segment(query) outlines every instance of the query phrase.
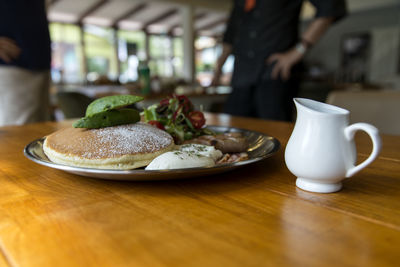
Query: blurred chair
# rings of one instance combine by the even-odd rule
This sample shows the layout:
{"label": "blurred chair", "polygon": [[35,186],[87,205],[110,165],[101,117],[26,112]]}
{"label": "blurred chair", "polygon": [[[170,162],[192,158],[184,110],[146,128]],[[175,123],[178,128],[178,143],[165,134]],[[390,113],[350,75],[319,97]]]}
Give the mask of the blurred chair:
{"label": "blurred chair", "polygon": [[378,128],[380,132],[385,134],[400,135],[400,90],[378,90],[368,91],[334,91],[330,92],[327,98],[327,103],[344,108],[350,111],[350,123],[361,122],[366,122],[372,124]]}
{"label": "blurred chair", "polygon": [[75,118],[84,117],[85,115],[86,110],[87,106],[95,99],[93,99],[81,93],[75,92],[58,92],[56,95],[58,108],[61,110],[64,115],[65,119],[71,118]]}

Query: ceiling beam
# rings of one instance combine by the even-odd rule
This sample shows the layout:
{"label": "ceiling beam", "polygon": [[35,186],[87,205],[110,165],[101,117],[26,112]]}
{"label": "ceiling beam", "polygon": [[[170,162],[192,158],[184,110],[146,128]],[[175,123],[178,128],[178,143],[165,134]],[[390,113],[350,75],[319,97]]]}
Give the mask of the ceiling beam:
{"label": "ceiling beam", "polygon": [[81,14],[78,19],[77,22],[78,25],[82,25],[85,18],[91,14],[92,14],[101,7],[109,1],[110,0],[100,0],[96,2]]}
{"label": "ceiling beam", "polygon": [[154,18],[147,22],[143,25],[142,29],[146,31],[149,26],[156,23],[160,22],[178,13],[178,9],[174,8]]}
{"label": "ceiling beam", "polygon": [[[148,2],[160,2],[175,3],[181,5],[187,5],[189,4],[196,7],[200,7],[225,12],[231,9],[233,2],[232,0],[145,0]],[[393,0],[385,0],[388,1],[395,1]],[[377,0],[380,1],[385,1],[383,0]]]}
{"label": "ceiling beam", "polygon": [[220,24],[224,24],[227,23],[227,18],[222,18],[220,19],[219,19],[203,26],[202,26],[195,30],[198,31],[208,30],[214,28],[220,25]]}
{"label": "ceiling beam", "polygon": [[112,23],[112,27],[114,28],[118,28],[118,24],[123,20],[129,19],[128,18],[133,16],[147,7],[147,4],[142,3],[142,4],[135,5],[135,6],[128,10],[120,16],[113,21]]}

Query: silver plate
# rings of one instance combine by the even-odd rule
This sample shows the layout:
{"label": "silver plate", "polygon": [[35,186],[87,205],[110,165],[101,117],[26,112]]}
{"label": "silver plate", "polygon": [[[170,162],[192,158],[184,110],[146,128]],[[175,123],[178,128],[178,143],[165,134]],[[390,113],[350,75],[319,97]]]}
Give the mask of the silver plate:
{"label": "silver plate", "polygon": [[24,153],[27,158],[39,164],[71,173],[94,178],[114,180],[129,180],[133,181],[156,180],[162,180],[188,178],[216,174],[232,170],[239,167],[260,161],[273,155],[280,149],[280,142],[275,138],[261,133],[238,128],[219,126],[207,126],[211,130],[220,133],[235,132],[239,132],[243,134],[247,140],[249,144],[247,152],[249,156],[248,160],[233,163],[219,164],[213,167],[201,168],[194,168],[167,170],[146,170],[142,169],[124,170],[118,170],[100,169],[77,167],[54,163],[49,160],[44,153],[42,148],[45,137],[43,137],[32,142],[25,147]]}

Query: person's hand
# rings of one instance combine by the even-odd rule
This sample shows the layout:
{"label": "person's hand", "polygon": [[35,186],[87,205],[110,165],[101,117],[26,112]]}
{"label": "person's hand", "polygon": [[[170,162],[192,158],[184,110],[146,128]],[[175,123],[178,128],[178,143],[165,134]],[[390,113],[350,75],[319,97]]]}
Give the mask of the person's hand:
{"label": "person's hand", "polygon": [[21,49],[16,45],[15,41],[6,37],[0,37],[0,60],[1,58],[4,62],[9,63],[20,55]]}
{"label": "person's hand", "polygon": [[275,64],[271,73],[271,75],[272,79],[276,79],[280,76],[282,80],[286,81],[290,78],[291,72],[291,68],[303,58],[303,54],[294,49],[292,49],[288,51],[283,53],[275,53],[269,56],[267,60],[267,64],[271,64],[275,62]]}

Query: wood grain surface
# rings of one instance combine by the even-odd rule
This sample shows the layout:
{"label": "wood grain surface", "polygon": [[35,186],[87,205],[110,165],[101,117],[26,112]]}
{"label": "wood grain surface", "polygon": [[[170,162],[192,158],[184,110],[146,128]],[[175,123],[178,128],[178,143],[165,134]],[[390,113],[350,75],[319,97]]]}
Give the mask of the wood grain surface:
{"label": "wood grain surface", "polygon": [[[0,266],[352,266],[398,266],[400,249],[400,137],[394,136],[383,136],[383,149],[379,159],[353,177],[345,181],[343,191],[331,194],[309,193],[295,187],[295,178],[286,168],[283,157],[285,146],[293,128],[293,124],[212,114],[207,114],[207,124],[233,126],[266,133],[275,137],[283,144],[278,154],[261,162],[219,175],[182,180],[155,182],[120,182],[94,179],[82,177],[39,165],[25,158],[22,152],[25,145],[60,128],[71,126],[71,121],[59,123],[44,123],[0,128],[0,262]],[[356,134],[359,160],[365,159],[372,148],[367,135]]]}

